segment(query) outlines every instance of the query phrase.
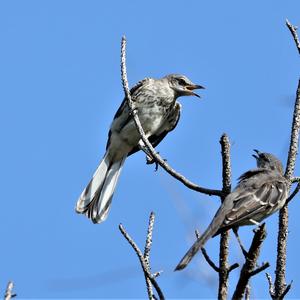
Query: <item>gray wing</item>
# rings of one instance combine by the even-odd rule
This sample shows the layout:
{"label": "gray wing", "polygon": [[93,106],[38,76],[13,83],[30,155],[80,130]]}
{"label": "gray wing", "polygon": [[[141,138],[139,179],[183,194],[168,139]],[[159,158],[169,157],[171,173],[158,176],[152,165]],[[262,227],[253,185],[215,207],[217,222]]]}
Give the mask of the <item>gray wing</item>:
{"label": "gray wing", "polygon": [[259,222],[281,208],[284,204],[288,195],[288,185],[286,179],[278,173],[266,170],[263,172],[257,173],[251,177],[247,178],[246,183],[244,178],[234,192],[229,195],[225,200],[223,204],[217,213],[224,213],[224,220],[222,225],[215,235],[232,227],[253,224],[250,219]]}
{"label": "gray wing", "polygon": [[[123,123],[122,121],[121,127],[123,127],[128,123],[131,118],[131,117],[129,113],[127,102],[127,98],[125,97],[122,102],[120,106],[114,116],[113,120],[114,120],[118,118],[124,113],[127,115],[127,119],[125,116]],[[150,78],[145,78],[134,85],[130,90],[130,94],[133,102],[136,98],[136,95],[143,86],[144,84],[148,82]],[[107,149],[109,145],[110,141],[111,131],[109,131],[108,136],[108,138],[106,148]],[[126,114],[124,110],[128,110],[128,112]]]}
{"label": "gray wing", "polygon": [[255,169],[247,172],[240,177],[240,182],[236,189],[230,194],[226,198],[214,217],[211,223],[203,234],[191,247],[180,261],[175,270],[180,270],[186,267],[199,250],[206,242],[210,238],[219,234],[220,233],[233,227],[250,224],[253,224],[248,220],[253,219],[259,222],[263,219],[282,207],[287,199],[288,191],[288,185],[286,179],[278,173],[273,172],[265,169]]}
{"label": "gray wing", "polygon": [[[174,130],[178,123],[180,118],[181,105],[177,102],[175,104],[174,110],[168,117],[165,125],[161,132],[158,133],[150,136],[149,137],[148,139],[154,148],[155,147],[164,139],[167,134],[173,130]],[[140,150],[138,146],[134,148],[133,148],[131,152],[127,155],[131,155]]]}

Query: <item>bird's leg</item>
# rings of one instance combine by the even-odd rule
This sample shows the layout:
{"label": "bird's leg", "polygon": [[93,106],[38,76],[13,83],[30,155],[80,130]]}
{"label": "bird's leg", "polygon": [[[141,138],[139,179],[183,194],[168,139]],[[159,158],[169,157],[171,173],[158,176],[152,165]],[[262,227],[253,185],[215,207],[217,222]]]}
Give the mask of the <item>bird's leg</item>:
{"label": "bird's leg", "polygon": [[238,227],[233,227],[232,229],[237,239],[239,245],[242,251],[242,252],[245,257],[248,257],[248,253],[244,246],[243,245],[238,233]]}
{"label": "bird's leg", "polygon": [[261,224],[253,219],[249,219],[250,222],[254,225],[258,226]]}

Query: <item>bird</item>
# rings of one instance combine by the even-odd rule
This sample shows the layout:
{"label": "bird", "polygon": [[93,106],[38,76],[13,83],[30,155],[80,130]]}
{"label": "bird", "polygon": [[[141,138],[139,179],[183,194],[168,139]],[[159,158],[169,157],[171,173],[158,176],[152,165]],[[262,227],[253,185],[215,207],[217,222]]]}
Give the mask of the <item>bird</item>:
{"label": "bird", "polygon": [[[111,206],[112,199],[122,168],[127,157],[139,151],[143,146],[141,140],[125,97],[115,115],[109,130],[106,151],[91,180],[81,194],[77,201],[75,209],[77,213],[84,214],[95,224],[103,222],[106,219]],[[180,74],[171,74],[159,79],[147,78],[140,81],[130,89],[130,93],[136,109],[140,121],[146,136],[150,142],[154,147],[158,145],[170,131],[174,129],[178,123],[180,117],[181,105],[177,100],[180,96],[195,96],[201,98],[194,90],[199,89],[205,89],[202,85],[195,84],[185,76]]]}
{"label": "bird", "polygon": [[247,171],[239,177],[239,181],[235,189],[226,197],[213,218],[210,224],[203,234],[198,238],[184,256],[176,267],[175,271],[184,269],[196,254],[205,244],[209,239],[231,228],[236,229],[240,226],[249,225],[259,225],[260,222],[283,207],[288,197],[289,184],[283,173],[283,167],[281,161],[273,155],[269,153],[260,152],[259,150],[255,150],[253,156],[256,160],[257,168]]}

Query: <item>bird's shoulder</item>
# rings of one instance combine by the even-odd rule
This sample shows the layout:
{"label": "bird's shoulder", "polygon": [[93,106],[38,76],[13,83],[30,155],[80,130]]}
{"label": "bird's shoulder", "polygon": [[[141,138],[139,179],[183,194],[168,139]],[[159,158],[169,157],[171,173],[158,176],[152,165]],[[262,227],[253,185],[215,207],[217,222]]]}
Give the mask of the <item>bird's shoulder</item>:
{"label": "bird's shoulder", "polygon": [[[136,95],[141,88],[142,88],[153,81],[153,79],[148,77],[145,78],[137,82],[130,90],[130,94],[132,98],[132,102],[136,100]],[[118,118],[122,113],[124,109],[127,105],[127,99],[125,96],[120,106],[115,114],[114,119]]]}
{"label": "bird's shoulder", "polygon": [[130,90],[130,93],[132,97],[139,89],[140,89],[148,85],[149,84],[151,84],[154,80],[153,78],[147,77],[137,82]]}
{"label": "bird's shoulder", "polygon": [[286,180],[284,176],[278,172],[270,169],[264,168],[256,168],[258,169],[253,169],[246,172],[241,175],[238,179],[238,186],[240,185],[244,186],[247,185],[251,185],[255,184],[256,187],[263,183],[277,181],[281,181],[286,182]]}

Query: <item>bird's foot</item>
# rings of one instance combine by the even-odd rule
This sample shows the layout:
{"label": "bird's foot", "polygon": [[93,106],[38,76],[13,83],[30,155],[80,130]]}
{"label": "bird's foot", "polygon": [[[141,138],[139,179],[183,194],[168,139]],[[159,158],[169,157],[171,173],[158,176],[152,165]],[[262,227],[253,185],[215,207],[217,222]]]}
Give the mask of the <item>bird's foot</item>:
{"label": "bird's foot", "polygon": [[146,155],[146,164],[150,165],[151,164],[155,164],[155,171],[157,171],[159,166],[158,162],[151,156],[150,155]]}
{"label": "bird's foot", "polygon": [[[146,164],[155,164],[155,171],[157,171],[159,166],[159,163],[150,155],[146,155]],[[165,158],[164,161],[167,161]],[[156,153],[159,154],[159,152]]]}

